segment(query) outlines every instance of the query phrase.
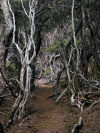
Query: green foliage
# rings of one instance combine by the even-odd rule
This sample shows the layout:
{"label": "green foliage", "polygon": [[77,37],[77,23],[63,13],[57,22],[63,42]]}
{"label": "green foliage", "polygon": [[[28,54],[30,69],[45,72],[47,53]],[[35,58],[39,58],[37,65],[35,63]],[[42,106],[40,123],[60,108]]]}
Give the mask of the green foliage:
{"label": "green foliage", "polygon": [[44,76],[48,75],[49,73],[50,75],[50,70],[51,72],[50,67],[47,67],[43,73]]}
{"label": "green foliage", "polygon": [[64,46],[67,46],[68,42],[68,41],[64,39]]}
{"label": "green foliage", "polygon": [[95,8],[96,8],[96,10],[100,11],[100,1],[98,0],[94,0],[93,2],[95,3],[93,3]]}
{"label": "green foliage", "polygon": [[39,69],[40,65],[41,64],[36,64],[36,68]]}
{"label": "green foliage", "polygon": [[77,46],[80,45],[81,41],[82,40],[78,39],[77,38],[76,43]]}
{"label": "green foliage", "polygon": [[4,125],[6,125],[7,122],[9,118],[8,119],[7,112],[5,110],[3,116],[4,121]]}
{"label": "green foliage", "polygon": [[10,60],[9,62],[8,60],[6,63],[6,68],[10,68],[10,70],[15,71],[16,68],[15,65],[11,64]]}
{"label": "green foliage", "polygon": [[60,45],[59,41],[56,41],[53,45],[45,49],[45,52],[53,52],[58,49],[56,48],[59,48],[59,43]]}
{"label": "green foliage", "polygon": [[97,80],[98,80],[98,70],[96,65],[95,64],[94,71],[94,79]]}

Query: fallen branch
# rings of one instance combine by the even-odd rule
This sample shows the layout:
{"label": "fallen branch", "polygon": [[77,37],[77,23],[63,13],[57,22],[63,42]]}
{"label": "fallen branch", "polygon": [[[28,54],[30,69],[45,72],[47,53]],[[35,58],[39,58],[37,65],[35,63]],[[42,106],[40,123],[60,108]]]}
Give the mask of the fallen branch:
{"label": "fallen branch", "polygon": [[55,102],[57,104],[62,97],[67,93],[68,87],[58,96],[58,97]]}

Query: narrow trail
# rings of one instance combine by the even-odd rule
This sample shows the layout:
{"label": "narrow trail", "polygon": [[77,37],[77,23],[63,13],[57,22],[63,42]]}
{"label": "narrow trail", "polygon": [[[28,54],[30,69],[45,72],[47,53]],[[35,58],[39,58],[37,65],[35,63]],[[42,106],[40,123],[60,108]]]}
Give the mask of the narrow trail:
{"label": "narrow trail", "polygon": [[[25,118],[17,123],[16,123],[9,129],[7,129],[5,133],[71,133],[72,129],[74,126],[78,121],[80,114],[78,109],[70,105],[70,99],[67,97],[63,97],[59,104],[56,105],[54,101],[56,100],[53,98],[47,98],[52,95],[54,90],[54,85],[52,84],[48,84],[46,85],[39,85],[39,87],[35,93],[31,94],[31,96],[28,101],[27,105],[26,116]],[[85,110],[82,115],[83,117],[83,126],[81,130],[82,133],[100,133],[100,104],[96,104],[91,110],[88,106]],[[12,107],[11,100],[11,99],[7,101],[9,103],[7,107],[4,108],[8,109]],[[22,122],[21,127],[19,124]],[[31,117],[27,117],[27,116],[29,116]],[[10,104],[9,102],[10,100]],[[6,107],[6,104],[5,105]],[[23,121],[24,120],[26,121]]]}
{"label": "narrow trail", "polygon": [[[67,114],[66,109],[63,105],[59,104],[56,105],[54,102],[54,99],[47,98],[53,94],[53,87],[49,85],[44,86],[42,85],[37,91],[35,96],[29,100],[28,107],[28,112],[30,115],[30,119],[27,119],[24,123],[23,121],[22,126],[21,128],[17,126],[13,127],[10,131],[9,133],[40,133],[65,133],[66,122],[66,118]],[[37,111],[36,112],[32,114],[32,108],[34,111],[34,107],[35,107]]]}

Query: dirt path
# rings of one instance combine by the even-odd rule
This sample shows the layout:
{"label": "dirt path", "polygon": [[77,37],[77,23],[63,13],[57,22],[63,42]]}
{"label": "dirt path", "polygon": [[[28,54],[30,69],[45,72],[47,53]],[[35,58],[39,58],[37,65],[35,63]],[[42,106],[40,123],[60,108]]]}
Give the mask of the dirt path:
{"label": "dirt path", "polygon": [[[22,120],[14,125],[9,129],[7,129],[5,133],[71,133],[72,129],[77,122],[78,122],[80,115],[78,108],[72,107],[72,105],[70,103],[70,98],[68,95],[62,98],[62,99],[59,104],[56,105],[54,102],[55,99],[53,99],[47,98],[53,94],[54,86],[49,84],[50,85],[42,85],[37,91],[33,97],[33,94],[31,94],[31,96],[28,101],[27,105],[27,109],[26,112],[27,116],[25,118],[28,116],[30,116],[27,120],[23,121],[23,122],[20,128],[19,124]],[[82,115],[83,119],[83,126],[80,132],[83,133],[100,133],[100,103],[99,103],[92,108],[88,107],[85,109]],[[10,108],[12,107],[13,101],[10,99],[4,102],[6,103],[2,105],[5,106],[1,108],[2,110],[0,111],[6,110],[4,111],[10,112]],[[7,115],[0,117],[1,119],[2,117],[2,122],[3,124],[6,120]],[[8,103],[10,104],[7,104]]]}
{"label": "dirt path", "polygon": [[[29,119],[22,123],[22,128],[18,127],[19,126],[14,126],[8,133],[39,133],[65,133],[66,121],[66,111],[65,107],[60,104],[56,105],[55,104],[53,99],[49,99],[48,97],[53,94],[53,90],[52,86],[48,85],[50,86],[41,86],[38,90],[35,96],[35,97],[30,99],[28,105],[28,112],[30,115],[30,119]],[[37,111],[34,113],[31,111],[34,110],[34,106],[35,107]]]}

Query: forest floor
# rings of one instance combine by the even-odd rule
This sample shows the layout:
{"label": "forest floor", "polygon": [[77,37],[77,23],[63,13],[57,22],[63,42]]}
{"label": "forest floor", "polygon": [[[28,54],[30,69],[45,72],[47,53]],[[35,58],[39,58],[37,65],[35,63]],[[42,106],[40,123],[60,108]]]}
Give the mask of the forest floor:
{"label": "forest floor", "polygon": [[[73,128],[75,123],[77,123],[80,116],[80,112],[79,111],[76,107],[72,107],[70,103],[70,97],[67,95],[62,98],[59,104],[55,104],[55,98],[49,98],[54,92],[55,85],[53,84],[49,84],[45,85],[39,85],[38,89],[36,90],[35,95],[33,94],[32,93],[27,104],[26,117],[16,123],[10,128],[6,130],[6,133],[71,133],[72,128]],[[85,110],[82,115],[83,119],[83,126],[81,130],[80,129],[80,133],[100,133],[100,104],[96,104],[91,110],[89,107],[85,109]],[[0,114],[0,120],[1,118],[3,124],[5,124],[7,120],[8,116],[7,112],[9,112],[11,108],[13,99],[6,99],[5,104],[1,105],[0,111],[1,109],[1,111],[5,110],[3,117]]]}

